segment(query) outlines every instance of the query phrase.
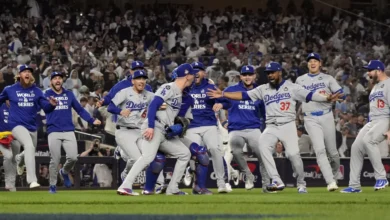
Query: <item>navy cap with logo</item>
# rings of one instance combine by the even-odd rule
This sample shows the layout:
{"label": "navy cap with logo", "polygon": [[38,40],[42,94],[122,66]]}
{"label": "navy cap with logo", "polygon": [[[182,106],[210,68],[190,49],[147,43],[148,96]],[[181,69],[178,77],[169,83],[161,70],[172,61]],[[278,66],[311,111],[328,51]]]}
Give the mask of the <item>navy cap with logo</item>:
{"label": "navy cap with logo", "polygon": [[271,63],[267,64],[266,69],[263,71],[268,72],[270,72],[268,73],[273,72],[282,71],[282,69],[281,65],[277,62],[269,62]]}
{"label": "navy cap with logo", "polygon": [[379,70],[383,71],[385,70],[385,66],[381,61],[377,60],[372,60],[367,64],[369,65],[362,67],[368,70],[369,71],[375,70]]}
{"label": "navy cap with logo", "polygon": [[195,62],[191,64],[193,68],[194,69],[201,70],[205,70],[205,68],[203,64],[204,63],[199,62]]}
{"label": "navy cap with logo", "polygon": [[52,79],[57,76],[61,76],[63,78],[64,75],[60,72],[52,72],[50,78],[51,79]]}
{"label": "navy cap with logo", "polygon": [[309,59],[314,59],[320,61],[321,61],[320,55],[317,53],[310,53],[307,57],[307,61],[311,60]]}
{"label": "navy cap with logo", "polygon": [[144,69],[144,65],[143,62],[139,61],[133,61],[131,64],[131,70],[140,69]]}
{"label": "navy cap with logo", "polygon": [[134,79],[143,77],[144,78],[148,78],[148,77],[147,73],[143,70],[138,70],[133,73],[133,77],[132,78]]}
{"label": "navy cap with logo", "polygon": [[177,77],[183,77],[190,74],[191,75],[193,75],[199,72],[197,71],[199,70],[193,69],[191,65],[187,63],[184,64],[181,64],[177,69],[177,71],[176,69]]}
{"label": "navy cap with logo", "polygon": [[248,65],[246,65],[242,67],[241,70],[240,74],[249,74],[247,73],[251,74],[254,74],[255,72],[253,67]]}
{"label": "navy cap with logo", "polygon": [[29,71],[33,72],[33,68],[29,67],[30,66],[23,64],[25,65],[20,65],[19,68],[19,73],[20,73],[26,70],[31,70]]}

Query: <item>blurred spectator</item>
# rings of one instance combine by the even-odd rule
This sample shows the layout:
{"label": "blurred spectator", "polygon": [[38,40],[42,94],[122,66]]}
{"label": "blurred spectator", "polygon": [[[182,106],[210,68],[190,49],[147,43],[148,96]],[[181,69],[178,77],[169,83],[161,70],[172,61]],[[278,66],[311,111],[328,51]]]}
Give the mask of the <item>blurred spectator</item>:
{"label": "blurred spectator", "polygon": [[274,152],[273,157],[280,158],[281,158],[285,157],[284,148],[283,144],[282,144],[279,140],[275,146],[275,154]]}
{"label": "blurred spectator", "polygon": [[303,156],[311,156],[314,154],[314,150],[312,146],[312,142],[310,138],[307,134],[303,133],[305,132],[304,126],[301,125],[297,127],[298,143],[300,151],[300,154]]}

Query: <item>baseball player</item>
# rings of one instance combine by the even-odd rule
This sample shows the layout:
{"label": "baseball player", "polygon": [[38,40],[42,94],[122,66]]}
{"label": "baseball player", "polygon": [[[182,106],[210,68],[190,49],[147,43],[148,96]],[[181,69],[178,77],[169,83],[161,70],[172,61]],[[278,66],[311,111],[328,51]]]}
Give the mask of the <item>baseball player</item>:
{"label": "baseball player", "polygon": [[[318,164],[326,182],[328,191],[334,191],[338,189],[336,178],[340,165],[340,158],[337,150],[334,117],[332,111],[332,103],[318,102],[302,102],[302,111],[304,115],[304,125],[312,141],[314,150],[316,154]],[[332,76],[320,72],[321,62],[319,54],[315,53],[310,53],[307,58],[309,73],[306,74],[297,78],[296,83],[303,86],[304,88],[313,92],[319,92],[320,94],[343,93],[342,88]],[[331,162],[331,164],[328,159],[328,155]]]}
{"label": "baseball player", "polygon": [[[229,142],[235,159],[238,164],[240,169],[244,172],[246,177],[245,188],[249,190],[254,188],[254,177],[249,168],[243,154],[243,148],[246,143],[251,148],[258,158],[262,180],[263,192],[269,192],[265,187],[270,184],[270,179],[262,161],[258,146],[259,146],[259,138],[261,134],[261,130],[260,111],[264,109],[262,101],[235,101],[226,99],[227,102],[223,102],[223,104],[215,104],[214,110],[220,110],[221,108],[228,109],[229,121],[228,119]],[[229,87],[224,90],[224,92],[236,92],[240,91],[244,92],[252,90],[256,87],[253,83],[255,79],[255,72],[253,66],[242,66],[240,75],[241,81],[237,84]]]}
{"label": "baseball player", "polygon": [[286,154],[292,164],[294,172],[297,174],[297,185],[299,193],[307,193],[306,186],[304,179],[303,163],[299,153],[298,140],[295,121],[296,115],[295,106],[296,108],[296,101],[316,101],[320,102],[335,101],[340,97],[339,93],[326,96],[316,93],[311,92],[296,84],[283,80],[282,75],[282,68],[280,64],[276,62],[271,62],[266,67],[265,71],[268,75],[269,83],[257,87],[249,91],[231,92],[222,92],[219,90],[211,90],[207,93],[212,97],[217,98],[224,97],[229,99],[253,101],[262,100],[264,103],[266,111],[266,128],[261,135],[259,142],[259,148],[263,162],[269,175],[274,182],[267,186],[267,189],[272,191],[284,189],[285,186],[278,173],[272,154],[274,147],[278,140],[282,142],[286,149]]}
{"label": "baseball player", "polygon": [[[148,77],[146,72],[142,70],[137,70],[133,73],[132,82],[133,86],[123,89],[116,94],[109,105],[107,110],[111,113],[119,116],[116,126],[115,139],[122,151],[121,155],[122,155],[127,159],[126,169],[130,170],[135,161],[141,156],[139,148],[142,137],[140,127],[146,118],[147,112],[147,108],[154,96],[153,92],[145,91],[146,81]],[[126,176],[123,176],[123,182],[125,182]]]}
{"label": "baseball player", "polygon": [[[143,137],[141,148],[141,157],[136,161],[125,180],[126,185],[122,184],[117,191],[119,195],[140,195],[131,189],[137,175],[148,165],[155,159],[159,160],[156,156],[158,150],[178,158],[176,163],[171,181],[168,186],[166,193],[168,195],[186,195],[187,193],[183,192],[178,189],[178,184],[184,172],[186,166],[191,156],[189,149],[176,137],[168,140],[165,136],[167,128],[174,126],[174,120],[180,110],[182,103],[182,93],[185,88],[191,86],[194,80],[194,76],[198,70],[194,70],[190,64],[182,64],[177,69],[177,79],[173,82],[162,85],[157,91],[153,99],[148,108],[147,116],[147,120],[142,124],[141,129]],[[167,106],[165,110],[159,110],[160,106],[165,102]]]}
{"label": "baseball player", "polygon": [[[108,105],[116,94],[123,89],[130,87],[133,85],[132,82],[132,78],[135,71],[140,70],[144,70],[144,64],[140,61],[133,61],[131,64],[131,66],[130,75],[126,78],[114,85],[106,96],[102,100],[97,103],[97,107],[105,106]],[[145,89],[150,92],[152,92],[152,89],[150,85],[148,84],[146,84]]]}
{"label": "baseball player", "polygon": [[11,191],[16,191],[15,183],[16,177],[16,165],[15,156],[20,150],[20,145],[18,141],[14,140],[12,134],[11,130],[8,125],[9,108],[6,103],[5,103],[0,106],[0,150],[3,156],[3,162],[5,177],[5,189]]}
{"label": "baseball player", "polygon": [[75,164],[76,163],[78,154],[77,149],[77,141],[74,132],[75,128],[72,119],[72,107],[83,119],[91,124],[98,125],[102,123],[97,119],[93,119],[90,115],[80,104],[72,92],[63,88],[63,74],[59,72],[52,72],[50,76],[51,88],[47,89],[44,94],[47,97],[53,97],[57,100],[58,104],[52,112],[46,114],[48,139],[48,144],[51,158],[49,168],[50,182],[49,193],[56,193],[56,189],[59,163],[61,158],[61,146],[63,147],[66,153],[66,161],[62,168],[59,172],[63,178],[65,187],[70,188],[72,184],[68,174]]}
{"label": "baseball player", "polygon": [[[198,195],[212,195],[212,192],[206,188],[206,184],[208,171],[209,158],[207,148],[201,146],[185,137],[181,137],[180,141],[189,148],[193,159],[193,163],[190,163],[193,170],[195,174],[195,180],[193,188],[192,193]],[[153,194],[155,184],[163,180],[162,170],[165,164],[165,158],[163,159],[158,153],[155,160],[151,163],[146,173],[146,178],[145,187],[142,194],[147,195]],[[194,100],[190,94],[191,89],[192,90],[193,86],[189,86],[183,90],[182,100],[182,104],[180,110],[177,117],[184,121],[178,123],[181,124],[189,124],[193,119],[192,112],[192,108],[194,105]],[[162,187],[160,183],[160,186],[156,187],[156,194],[160,194],[166,190],[165,183]],[[170,137],[176,136],[175,132],[168,128],[166,136]],[[172,81],[175,81],[177,77],[177,68],[172,71]],[[189,181],[190,182],[192,181],[192,176]],[[191,110],[191,114],[187,113]]]}
{"label": "baseball player", "polygon": [[386,177],[386,172],[381,159],[380,151],[377,145],[385,140],[386,136],[389,143],[390,140],[389,122],[390,112],[390,80],[384,71],[386,66],[379,60],[371,60],[368,65],[363,67],[368,70],[368,75],[371,79],[374,86],[371,91],[369,98],[370,105],[369,122],[361,129],[352,145],[351,149],[350,172],[349,187],[342,190],[341,193],[358,193],[362,192],[360,182],[360,178],[365,154],[367,154],[373,167],[376,181],[374,188],[376,190],[384,189],[389,183]]}
{"label": "baseball player", "polygon": [[19,72],[17,78],[17,82],[9,87],[6,87],[0,95],[0,104],[2,104],[8,99],[10,103],[9,116],[8,121],[13,137],[19,141],[24,147],[24,157],[27,173],[27,182],[32,189],[40,186],[37,182],[35,163],[35,148],[37,144],[37,132],[35,116],[41,108],[47,113],[48,113],[54,110],[57,104],[57,100],[53,97],[45,98],[41,90],[35,86],[32,74],[33,69],[26,65],[21,65],[19,68]]}
{"label": "baseball player", "polygon": [[[131,63],[131,67],[130,74],[126,78],[114,85],[106,96],[101,101],[97,102],[97,107],[99,107],[109,105],[111,101],[116,94],[123,89],[125,89],[132,86],[133,85],[132,80],[133,75],[135,71],[140,70],[144,70],[144,66],[143,62],[139,61],[134,61]],[[129,160],[128,161],[127,160],[128,164],[127,163],[126,167],[121,174],[121,177],[122,181],[124,180],[127,175],[127,173],[130,169],[134,162],[135,161]],[[145,89],[146,90],[150,92],[152,92],[152,87],[148,84],[146,84]],[[114,121],[118,120],[117,119],[117,115],[113,114],[112,116]],[[129,157],[129,155],[122,154],[124,155],[121,155],[125,158],[126,157],[130,158]]]}
{"label": "baseball player", "polygon": [[[193,69],[197,70],[194,87],[190,90],[190,94],[194,101],[194,104],[192,110],[193,119],[190,124],[185,137],[190,140],[200,145],[204,143],[210,153],[213,163],[214,171],[216,175],[218,190],[219,193],[223,193],[232,192],[231,188],[228,189],[224,180],[225,174],[223,159],[223,157],[217,124],[217,119],[214,111],[213,110],[213,106],[217,101],[209,98],[206,93],[209,88],[216,89],[215,85],[210,83],[209,79],[205,78],[205,69],[203,64],[199,62],[196,62],[192,64]],[[196,185],[194,189],[196,191]]]}

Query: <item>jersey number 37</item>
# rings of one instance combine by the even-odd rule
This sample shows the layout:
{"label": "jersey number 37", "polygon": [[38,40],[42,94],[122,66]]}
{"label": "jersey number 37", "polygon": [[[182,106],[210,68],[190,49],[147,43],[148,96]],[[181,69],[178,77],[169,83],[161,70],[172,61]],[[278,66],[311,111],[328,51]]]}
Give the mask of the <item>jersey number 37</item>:
{"label": "jersey number 37", "polygon": [[290,106],[290,102],[280,102],[280,109],[281,111],[285,111],[289,110]]}

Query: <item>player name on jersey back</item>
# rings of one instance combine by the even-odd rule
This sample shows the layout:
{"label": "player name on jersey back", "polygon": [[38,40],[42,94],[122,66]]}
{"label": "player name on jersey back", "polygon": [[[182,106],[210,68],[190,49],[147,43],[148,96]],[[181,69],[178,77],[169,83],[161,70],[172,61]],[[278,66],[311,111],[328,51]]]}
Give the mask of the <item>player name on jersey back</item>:
{"label": "player name on jersey back", "polygon": [[387,79],[376,84],[372,89],[369,98],[370,111],[369,116],[370,120],[374,120],[384,118],[389,118],[390,116],[390,79]]}

